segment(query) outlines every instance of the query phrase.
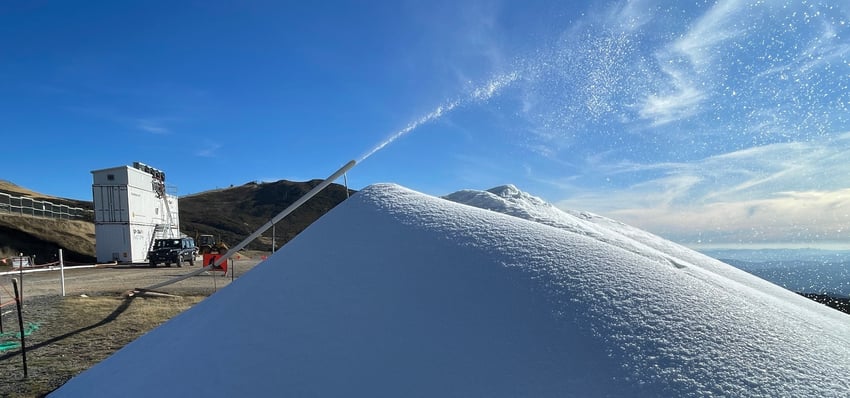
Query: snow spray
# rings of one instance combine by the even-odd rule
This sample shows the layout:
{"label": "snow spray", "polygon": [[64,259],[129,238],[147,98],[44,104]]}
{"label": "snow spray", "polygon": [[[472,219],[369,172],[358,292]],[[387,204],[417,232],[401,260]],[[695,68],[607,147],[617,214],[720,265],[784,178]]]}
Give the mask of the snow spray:
{"label": "snow spray", "polygon": [[455,100],[439,106],[432,112],[416,120],[401,130],[392,135],[363,156],[358,160],[351,160],[268,222],[259,228],[253,233],[213,262],[195,271],[175,277],[169,280],[139,289],[135,289],[126,293],[131,296],[152,291],[210,270],[217,267],[278,222],[356,165],[402,136],[414,130],[421,125],[440,118],[445,114],[466,103],[474,101],[480,102],[488,100],[498,93],[502,88],[517,80],[520,75],[516,72],[501,75],[491,80],[486,84],[477,88],[464,98]]}
{"label": "snow spray", "polygon": [[397,139],[407,134],[424,124],[440,118],[463,104],[470,102],[483,102],[488,100],[498,93],[504,87],[517,80],[519,77],[519,72],[514,72],[498,76],[487,83],[473,90],[467,97],[460,99],[456,99],[439,106],[431,112],[412,122],[404,128],[393,134],[357,160],[358,164],[385,147]]}

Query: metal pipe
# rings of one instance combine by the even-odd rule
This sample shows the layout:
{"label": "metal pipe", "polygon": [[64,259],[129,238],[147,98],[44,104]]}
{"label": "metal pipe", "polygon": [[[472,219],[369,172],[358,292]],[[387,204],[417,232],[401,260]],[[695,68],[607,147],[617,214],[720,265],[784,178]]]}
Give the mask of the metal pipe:
{"label": "metal pipe", "polygon": [[25,333],[24,325],[22,313],[23,286],[21,283],[21,289],[19,293],[18,279],[13,278],[12,281],[14,290],[17,312],[20,334],[21,350],[23,365],[24,378],[28,378],[28,372],[26,352]]}
{"label": "metal pipe", "polygon": [[259,228],[253,233],[238,244],[230,249],[223,255],[219,257],[212,263],[190,273],[176,277],[170,280],[146,287],[144,290],[154,290],[159,288],[188,278],[217,267],[266,231],[274,225],[321,191],[357,164],[356,160],[351,160],[342,167],[281,212],[271,220]]}

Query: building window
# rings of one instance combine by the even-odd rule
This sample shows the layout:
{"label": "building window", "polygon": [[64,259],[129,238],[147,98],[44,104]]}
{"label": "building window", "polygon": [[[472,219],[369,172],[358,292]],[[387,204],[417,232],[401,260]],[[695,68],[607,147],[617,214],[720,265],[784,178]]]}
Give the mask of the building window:
{"label": "building window", "polygon": [[115,175],[113,174],[108,174],[107,176],[107,180],[110,181],[114,181],[115,179]]}

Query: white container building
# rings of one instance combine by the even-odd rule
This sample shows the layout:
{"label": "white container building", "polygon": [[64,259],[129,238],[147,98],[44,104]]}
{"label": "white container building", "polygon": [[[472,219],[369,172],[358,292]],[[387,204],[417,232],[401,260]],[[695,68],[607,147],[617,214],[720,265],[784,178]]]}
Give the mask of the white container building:
{"label": "white container building", "polygon": [[136,161],[132,166],[122,166],[92,171],[96,243],[96,258],[99,263],[116,261],[120,263],[135,263],[146,262],[148,251],[154,239],[180,236],[179,223],[178,201],[176,196],[166,193],[165,184],[165,174],[161,171]]}

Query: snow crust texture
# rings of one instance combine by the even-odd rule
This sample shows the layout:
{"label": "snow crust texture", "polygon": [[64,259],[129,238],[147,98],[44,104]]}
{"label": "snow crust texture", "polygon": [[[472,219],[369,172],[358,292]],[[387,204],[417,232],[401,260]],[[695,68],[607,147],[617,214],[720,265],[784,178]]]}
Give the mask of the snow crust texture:
{"label": "snow crust texture", "polygon": [[[368,187],[335,208],[275,254],[234,283],[69,382],[50,396],[312,396],[429,397],[698,396],[845,396],[850,387],[850,317],[705,256],[624,224],[588,213],[566,213],[509,185],[483,191],[461,191],[441,200],[394,185],[382,184]],[[198,378],[186,379],[186,372],[197,372]]]}

